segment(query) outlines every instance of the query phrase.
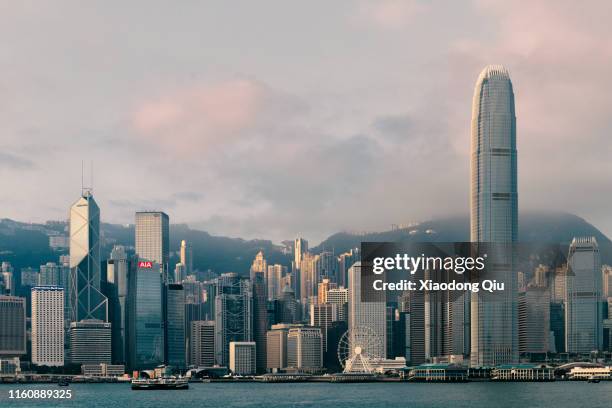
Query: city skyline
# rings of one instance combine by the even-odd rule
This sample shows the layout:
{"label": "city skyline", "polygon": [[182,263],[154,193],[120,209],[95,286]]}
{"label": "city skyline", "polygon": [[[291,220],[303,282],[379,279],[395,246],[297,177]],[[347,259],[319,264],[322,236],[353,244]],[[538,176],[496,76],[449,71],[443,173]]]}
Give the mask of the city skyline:
{"label": "city skyline", "polygon": [[[100,2],[92,12],[72,3],[2,6],[0,33],[11,40],[0,58],[9,73],[0,83],[6,97],[0,104],[3,137],[0,171],[12,193],[1,200],[5,217],[34,222],[65,218],[65,198],[78,189],[80,160],[94,161],[96,197],[107,222],[131,223],[134,210],[162,207],[174,220],[220,235],[279,240],[301,235],[316,242],[339,230],[380,230],[394,223],[423,220],[445,214],[467,213],[469,197],[462,182],[468,174],[469,109],[464,102],[471,92],[474,75],[487,63],[502,63],[512,71],[516,84],[519,134],[521,209],[548,208],[576,213],[610,235],[612,219],[606,206],[611,165],[602,146],[608,139],[607,107],[611,101],[605,86],[612,60],[607,2],[595,2],[585,9],[573,4],[479,2],[464,4],[385,1],[328,4],[322,19],[316,5],[302,4],[296,14],[280,4],[273,7],[246,5],[242,14],[221,3],[172,7],[150,2],[146,18],[135,4],[119,15]],[[216,23],[219,16],[237,21],[230,35]],[[305,16],[317,17],[318,30],[304,27]],[[400,173],[409,189],[378,181],[395,180]],[[159,35],[159,27],[167,27],[163,41],[150,41]],[[142,25],[129,24],[139,14]],[[374,199],[392,195],[399,200]]]}

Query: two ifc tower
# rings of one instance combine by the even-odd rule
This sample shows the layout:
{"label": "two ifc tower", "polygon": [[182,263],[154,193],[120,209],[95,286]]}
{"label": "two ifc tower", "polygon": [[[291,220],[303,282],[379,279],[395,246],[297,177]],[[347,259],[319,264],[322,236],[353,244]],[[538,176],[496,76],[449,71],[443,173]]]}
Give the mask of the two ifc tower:
{"label": "two ifc tower", "polygon": [[[471,129],[470,238],[472,242],[491,243],[509,247],[518,240],[518,227],[517,165],[515,105],[513,87],[507,69],[499,65],[491,65],[484,68],[477,80],[473,97]],[[495,295],[495,300],[483,299],[480,294],[471,294],[470,305],[470,361],[472,366],[488,366],[519,362],[518,333],[517,282],[515,261],[511,251],[504,250],[499,256],[491,277],[506,282],[506,290]]]}

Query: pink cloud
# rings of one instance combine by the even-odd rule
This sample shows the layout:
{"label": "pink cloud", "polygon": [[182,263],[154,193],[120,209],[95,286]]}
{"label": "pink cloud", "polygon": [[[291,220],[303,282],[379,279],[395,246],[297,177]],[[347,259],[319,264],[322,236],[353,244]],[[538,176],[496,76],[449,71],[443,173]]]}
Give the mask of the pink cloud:
{"label": "pink cloud", "polygon": [[180,153],[196,153],[213,146],[220,141],[235,138],[244,130],[255,125],[266,101],[266,89],[263,85],[253,81],[238,79],[210,85],[197,85],[189,88],[174,90],[158,98],[142,102],[132,113],[132,123],[139,136],[165,149],[169,148]]}

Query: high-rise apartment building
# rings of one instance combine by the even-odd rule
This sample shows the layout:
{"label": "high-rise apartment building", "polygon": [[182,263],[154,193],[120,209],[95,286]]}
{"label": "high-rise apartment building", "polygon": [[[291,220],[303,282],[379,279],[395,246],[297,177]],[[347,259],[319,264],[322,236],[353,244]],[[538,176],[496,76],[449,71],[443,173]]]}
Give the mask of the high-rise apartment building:
{"label": "high-rise apartment building", "polygon": [[503,66],[489,65],[482,71],[476,83],[472,107],[471,140],[471,198],[470,202],[471,216],[471,241],[477,243],[490,243],[494,244],[496,266],[488,269],[488,278],[505,283],[505,290],[496,294],[494,298],[485,293],[473,293],[471,297],[471,364],[475,366],[486,366],[518,362],[518,326],[517,281],[512,244],[517,241],[518,231],[517,160],[516,141],[516,120],[513,88],[508,71]]}
{"label": "high-rise apartment building", "polygon": [[56,286],[37,286],[32,289],[31,345],[32,351],[31,356],[33,364],[41,366],[64,366],[64,288]]}
{"label": "high-rise apartment building", "polygon": [[299,237],[295,239],[294,244],[294,263],[296,268],[299,269],[301,265],[302,259],[302,255],[307,252],[308,252],[308,241],[303,238]]}
{"label": "high-rise apartment building", "polygon": [[191,245],[184,240],[181,241],[180,256],[180,263],[184,266],[185,270],[185,276],[192,274],[193,270],[193,250]]}

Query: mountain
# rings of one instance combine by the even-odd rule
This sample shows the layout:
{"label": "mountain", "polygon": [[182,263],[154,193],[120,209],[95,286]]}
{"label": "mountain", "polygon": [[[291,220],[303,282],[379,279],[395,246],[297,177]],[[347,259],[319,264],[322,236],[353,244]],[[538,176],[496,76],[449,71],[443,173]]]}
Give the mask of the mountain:
{"label": "mountain", "polygon": [[[248,240],[215,236],[203,231],[192,229],[184,224],[175,224],[170,227],[171,266],[177,262],[180,242],[183,238],[192,245],[194,257],[194,267],[200,270],[210,269],[217,272],[233,271],[246,275],[257,252],[263,249],[268,263],[278,263],[289,266],[291,262],[291,256],[284,253],[282,247],[274,244],[268,240]],[[63,222],[48,222],[44,224],[22,223],[3,218],[0,222],[0,261],[10,261],[16,271],[28,266],[36,268],[40,265],[50,261],[57,262],[60,254],[67,253],[67,248],[51,249],[49,245],[49,236],[67,236],[67,224]],[[337,255],[359,245],[363,241],[453,242],[469,240],[469,218],[465,216],[456,216],[427,221],[411,227],[389,231],[364,234],[338,233],[332,235],[311,251],[316,252],[324,250],[333,250]],[[520,214],[519,227],[519,238],[521,242],[528,242],[536,244],[560,244],[566,247],[574,236],[595,236],[599,243],[603,263],[612,264],[612,241],[595,227],[580,217],[565,213],[543,212],[525,212]],[[101,252],[102,260],[106,259],[113,245],[118,244],[134,247],[134,226],[103,223],[101,227],[102,243]],[[19,284],[19,276],[15,278]]]}
{"label": "mountain", "polygon": [[[332,250],[338,254],[359,246],[361,242],[456,242],[469,241],[470,225],[468,216],[455,216],[423,222],[411,227],[389,231],[360,234],[355,234],[343,232],[332,235],[312,250],[318,252],[325,250]],[[532,211],[530,212],[522,212],[519,217],[519,242],[534,244],[559,244],[564,248],[568,246],[573,237],[584,236],[595,236],[599,245],[603,263],[612,264],[612,241],[595,227],[583,219],[573,214],[554,212]]]}

